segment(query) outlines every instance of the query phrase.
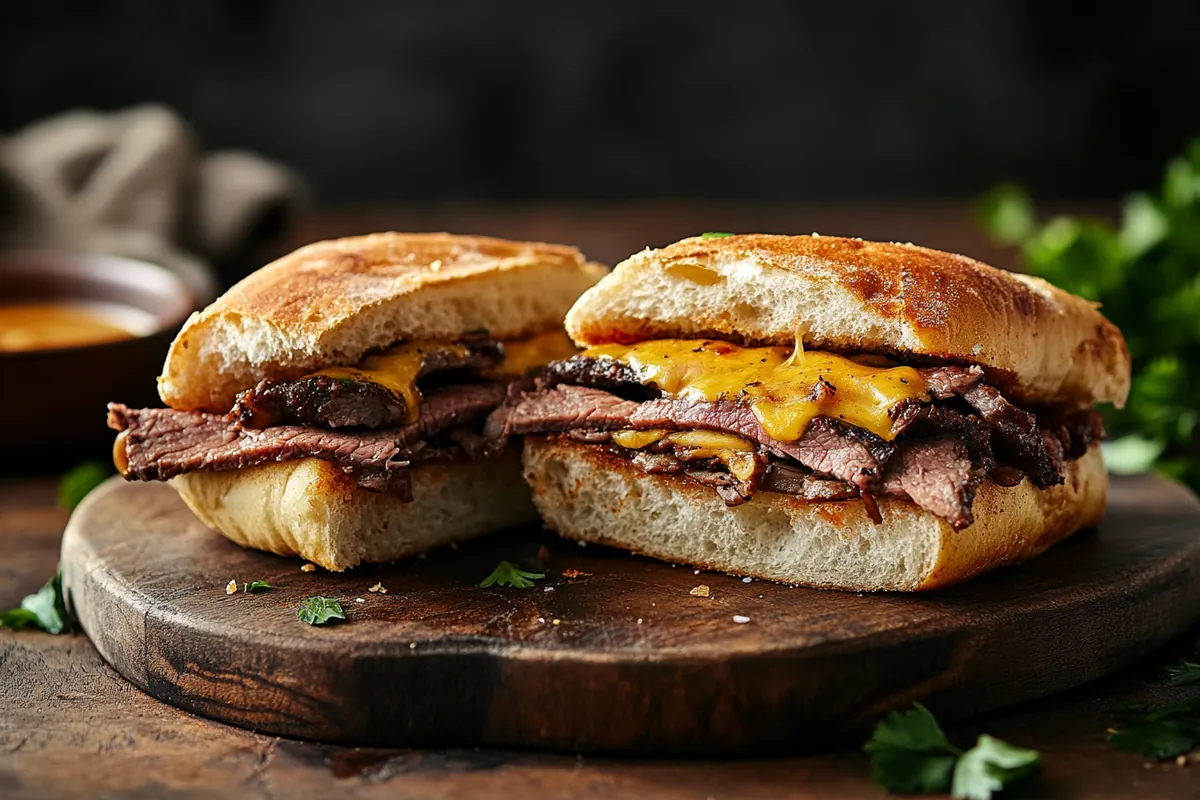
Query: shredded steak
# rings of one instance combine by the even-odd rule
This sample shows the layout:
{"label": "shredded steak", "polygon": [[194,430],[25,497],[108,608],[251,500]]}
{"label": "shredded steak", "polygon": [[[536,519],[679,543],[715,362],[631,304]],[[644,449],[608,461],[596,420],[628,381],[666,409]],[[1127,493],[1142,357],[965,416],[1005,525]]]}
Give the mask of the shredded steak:
{"label": "shredded steak", "polygon": [[973,523],[971,507],[984,472],[974,469],[967,448],[960,440],[948,438],[918,440],[906,443],[899,447],[894,458],[890,460],[880,482],[883,495],[910,499],[918,506],[945,519],[958,531]]}
{"label": "shredded steak", "polygon": [[[408,413],[404,398],[378,383],[323,376],[314,376],[286,381],[263,380],[256,387],[239,393],[230,415],[247,427],[264,428],[276,425],[318,425],[335,428],[360,427],[375,429],[395,427],[403,423]],[[480,372],[498,364],[503,359],[503,349],[499,342],[487,339],[472,339],[461,342],[468,348],[465,356],[435,348],[427,353],[418,377],[449,371],[467,371]]]}
{"label": "shredded steak", "polygon": [[[734,398],[708,401],[661,397],[657,391],[639,398],[629,384],[637,379],[630,368],[615,360],[577,357],[549,365],[535,386],[514,394],[488,419],[487,436],[494,437],[560,432],[575,440],[606,446],[631,458],[634,464],[647,472],[681,475],[711,486],[731,505],[742,503],[756,490],[780,492],[812,500],[863,499],[878,518],[875,496],[906,498],[960,529],[973,523],[971,508],[980,483],[987,478],[1002,486],[1016,486],[1026,475],[1039,489],[1064,482],[1064,460],[1081,457],[1104,432],[1095,411],[1078,412],[1052,425],[1040,425],[1036,416],[1013,405],[986,383],[980,367],[943,366],[920,369],[933,401],[909,400],[891,410],[895,440],[889,442],[854,426],[826,417],[815,418],[798,441],[785,443],[768,435],[751,408]],[[751,481],[739,482],[716,462],[700,468],[655,445],[635,452],[612,446],[610,432],[625,429],[714,430],[735,434],[758,444],[763,468]]]}
{"label": "shredded steak", "polygon": [[462,456],[475,442],[468,444],[463,436],[439,446],[429,442],[439,434],[480,419],[503,399],[504,386],[492,383],[446,387],[425,397],[417,423],[387,430],[347,432],[313,427],[283,425],[260,429],[233,426],[226,415],[165,409],[131,409],[119,404],[109,404],[108,425],[126,433],[125,452],[129,466],[122,472],[127,479],[164,480],[196,470],[224,470],[311,457],[331,462],[366,488],[408,494],[409,477],[403,468],[415,461]]}
{"label": "shredded steak", "polygon": [[1034,415],[1013,406],[995,388],[985,384],[979,384],[963,395],[964,400],[974,408],[988,425],[991,431],[991,443],[998,460],[1021,469],[1035,486],[1042,489],[1064,483],[1063,464],[1065,454],[1061,440],[1055,432],[1039,427]]}

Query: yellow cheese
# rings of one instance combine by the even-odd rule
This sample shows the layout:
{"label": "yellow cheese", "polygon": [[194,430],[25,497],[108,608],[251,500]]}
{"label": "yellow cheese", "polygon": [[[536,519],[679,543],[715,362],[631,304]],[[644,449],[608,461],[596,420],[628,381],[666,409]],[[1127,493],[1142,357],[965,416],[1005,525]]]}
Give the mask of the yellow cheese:
{"label": "yellow cheese", "polygon": [[552,361],[566,359],[577,354],[578,350],[567,335],[565,331],[559,328],[519,340],[507,341],[503,343],[505,355],[503,362],[499,365],[497,372],[505,375],[522,376],[547,364]]}
{"label": "yellow cheese", "polygon": [[612,440],[621,447],[632,449],[640,449],[658,441],[665,437],[668,432],[664,430],[624,430],[611,433]]}
{"label": "yellow cheese", "polygon": [[836,354],[785,347],[741,347],[727,342],[712,340],[656,340],[630,345],[602,345],[585,350],[586,357],[617,359],[631,367],[643,384],[654,385],[669,396],[700,400],[738,399],[750,406],[768,435],[782,441],[797,441],[815,416],[825,416],[845,421],[889,440],[893,438],[890,410],[909,398],[929,400],[927,384],[914,368],[870,366]]}
{"label": "yellow cheese", "polygon": [[[334,367],[318,371],[304,377],[322,376],[337,379],[376,383],[394,392],[404,400],[406,411],[406,425],[415,422],[419,414],[420,392],[416,385],[427,357],[436,353],[447,353],[453,357],[464,358],[469,355],[468,348],[461,344],[431,341],[413,341],[397,345],[379,354],[369,356],[353,367]],[[563,330],[558,329],[524,339],[503,343],[505,357],[494,372],[504,375],[524,375],[530,370],[555,360],[570,357],[578,352]]]}
{"label": "yellow cheese", "polygon": [[684,431],[671,433],[665,430],[618,430],[611,434],[614,443],[629,449],[640,449],[656,442],[663,441],[674,446],[676,455],[683,460],[715,458],[724,462],[730,473],[743,480],[748,479],[756,469],[753,443],[735,435],[704,430]]}
{"label": "yellow cheese", "polygon": [[317,371],[306,377],[322,376],[337,379],[376,383],[394,392],[402,398],[405,404],[406,414],[405,424],[410,424],[418,419],[420,396],[416,383],[428,355],[435,352],[448,352],[455,357],[464,358],[470,353],[462,344],[424,341],[402,343],[376,355],[369,356],[354,367],[335,367]]}

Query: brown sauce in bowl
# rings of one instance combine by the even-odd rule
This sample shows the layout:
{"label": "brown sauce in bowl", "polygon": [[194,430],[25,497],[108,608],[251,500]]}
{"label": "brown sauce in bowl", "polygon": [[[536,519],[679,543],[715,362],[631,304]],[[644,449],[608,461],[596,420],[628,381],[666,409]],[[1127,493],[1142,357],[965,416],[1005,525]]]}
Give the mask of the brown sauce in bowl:
{"label": "brown sauce in bowl", "polygon": [[0,352],[14,352],[75,347],[119,341],[142,335],[147,321],[141,317],[149,315],[136,309],[113,304],[60,301],[41,301],[0,304]]}

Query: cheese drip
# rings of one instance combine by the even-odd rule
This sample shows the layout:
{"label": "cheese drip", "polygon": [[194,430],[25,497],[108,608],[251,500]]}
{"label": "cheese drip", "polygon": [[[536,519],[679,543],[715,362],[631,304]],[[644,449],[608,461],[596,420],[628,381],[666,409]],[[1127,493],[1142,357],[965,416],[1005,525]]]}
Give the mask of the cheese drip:
{"label": "cheese drip", "polygon": [[714,458],[723,462],[730,473],[742,480],[748,480],[757,468],[754,452],[755,446],[746,439],[730,434],[702,430],[675,432],[663,430],[626,430],[613,432],[611,436],[614,443],[628,449],[640,449],[660,441],[673,445],[677,456],[683,460],[692,460]]}
{"label": "cheese drip", "polygon": [[584,356],[619,360],[631,367],[643,384],[655,386],[671,397],[708,401],[735,399],[748,404],[768,435],[781,441],[797,441],[815,417],[827,416],[864,429],[890,441],[893,437],[890,410],[906,399],[929,400],[928,387],[918,372],[910,367],[881,367],[864,365],[836,354],[783,347],[743,347],[717,340],[656,340],[630,345],[602,345],[586,349]]}
{"label": "cheese drip", "polygon": [[[381,353],[367,357],[354,367],[333,367],[312,373],[305,378],[322,376],[334,379],[376,383],[394,392],[404,400],[406,412],[405,424],[410,424],[418,419],[421,395],[417,385],[423,367],[429,357],[445,354],[454,359],[466,358],[469,354],[468,348],[460,343],[429,341],[412,341],[397,345]],[[503,361],[494,369],[494,374],[502,376],[522,376],[532,369],[543,366],[551,361],[570,357],[578,352],[563,330],[557,329],[523,339],[502,343],[505,355]]]}
{"label": "cheese drip", "polygon": [[503,342],[505,357],[497,369],[498,374],[520,377],[553,361],[566,359],[577,354],[578,350],[564,331],[560,328],[548,331],[523,339]]}
{"label": "cheese drip", "polygon": [[354,367],[334,367],[318,371],[304,377],[328,377],[334,379],[376,383],[394,392],[404,400],[406,413],[405,425],[417,421],[421,396],[416,384],[428,355],[444,352],[456,358],[466,358],[470,351],[462,344],[425,341],[404,342],[378,354],[369,356]]}

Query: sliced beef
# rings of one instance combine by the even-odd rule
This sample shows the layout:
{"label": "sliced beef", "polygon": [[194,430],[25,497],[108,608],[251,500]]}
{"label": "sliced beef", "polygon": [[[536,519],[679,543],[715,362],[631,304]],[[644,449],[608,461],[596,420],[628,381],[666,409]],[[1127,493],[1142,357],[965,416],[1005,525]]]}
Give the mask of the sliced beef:
{"label": "sliced beef", "polygon": [[975,409],[990,428],[992,449],[998,460],[1022,470],[1034,485],[1042,489],[1064,483],[1063,464],[1065,453],[1061,441],[1054,432],[1039,427],[1035,416],[1012,405],[993,387],[986,384],[979,384],[965,393],[962,398]]}
{"label": "sliced beef", "polygon": [[982,369],[977,366],[973,365],[968,367],[952,366],[944,366],[918,369],[919,373],[926,382],[933,397],[937,399],[947,399],[954,396],[961,395],[981,383],[984,377]]}
{"label": "sliced beef", "polygon": [[[404,423],[408,413],[405,401],[399,394],[378,383],[317,375],[288,381],[263,380],[256,387],[239,393],[230,415],[246,427],[263,428],[275,425],[317,425],[334,428],[359,427],[375,429],[395,427]],[[433,347],[426,354],[418,378],[436,373],[466,371],[481,372],[500,363],[503,358],[503,349],[499,342],[487,339],[470,339],[462,342],[466,349],[465,354]]]}
{"label": "sliced beef", "polygon": [[414,461],[463,455],[467,446],[451,441],[437,447],[429,441],[440,433],[478,420],[502,400],[504,389],[500,384],[470,384],[444,389],[425,398],[418,421],[405,427],[376,431],[339,431],[313,427],[279,426],[262,429],[232,427],[225,415],[167,409],[130,409],[120,404],[109,405],[108,425],[125,433],[124,452],[127,464],[122,471],[127,479],[166,480],[180,474],[200,470],[224,470],[311,457],[329,461],[367,488],[407,494],[408,476],[402,469]]}
{"label": "sliced beef", "polygon": [[984,473],[974,468],[966,446],[960,440],[948,438],[934,439],[921,439],[903,443],[889,462],[879,483],[880,493],[887,496],[907,498],[920,507],[946,520],[958,531],[973,523],[971,507]]}
{"label": "sliced beef", "polygon": [[644,400],[659,396],[660,392],[655,387],[642,384],[633,368],[623,362],[609,358],[594,358],[582,356],[575,356],[568,359],[552,362],[543,368],[541,378],[545,385],[568,384],[601,389],[628,399]]}
{"label": "sliced beef", "polygon": [[769,465],[761,485],[762,490],[792,495],[811,501],[832,501],[849,499],[859,496],[858,488],[847,482],[816,475],[806,470],[776,460]]}
{"label": "sliced beef", "polygon": [[606,391],[585,387],[564,385],[527,393],[497,409],[488,419],[484,435],[497,438],[534,433],[564,432],[576,429],[599,431],[617,430],[631,427],[629,420],[639,404],[616,396]]}

